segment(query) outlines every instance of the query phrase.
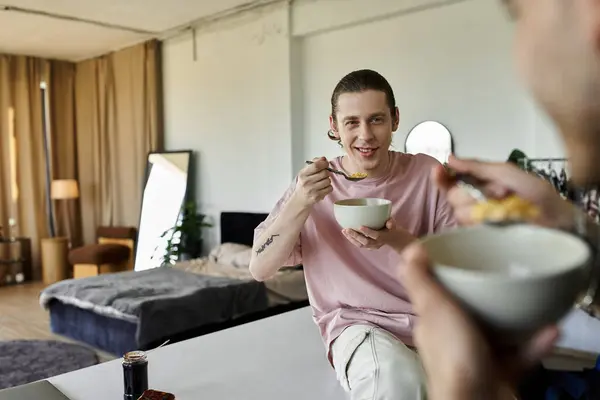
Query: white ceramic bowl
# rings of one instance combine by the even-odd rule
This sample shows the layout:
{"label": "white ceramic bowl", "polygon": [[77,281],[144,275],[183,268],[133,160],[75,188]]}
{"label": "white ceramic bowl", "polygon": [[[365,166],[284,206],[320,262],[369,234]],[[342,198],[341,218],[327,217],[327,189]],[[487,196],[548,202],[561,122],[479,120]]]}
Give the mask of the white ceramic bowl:
{"label": "white ceramic bowl", "polygon": [[391,217],[391,201],[385,199],[371,198],[359,198],[353,199],[340,200],[334,203],[334,215],[339,224],[344,228],[358,229],[362,226],[377,230],[384,228],[386,221]]}
{"label": "white ceramic bowl", "polygon": [[496,227],[482,225],[468,228],[460,228],[424,238],[422,242],[432,260],[434,273],[442,284],[459,300],[494,337],[505,343],[515,344],[526,340],[538,329],[550,323],[555,323],[567,314],[583,289],[592,253],[585,242],[573,235],[560,231],[527,225]]}

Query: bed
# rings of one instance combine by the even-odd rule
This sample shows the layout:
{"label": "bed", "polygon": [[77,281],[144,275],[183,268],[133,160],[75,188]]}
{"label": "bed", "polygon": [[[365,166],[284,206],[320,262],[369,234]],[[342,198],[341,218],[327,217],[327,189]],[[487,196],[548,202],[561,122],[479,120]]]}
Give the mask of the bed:
{"label": "bed", "polygon": [[163,267],[145,271],[110,274],[75,280],[61,281],[44,289],[40,296],[40,304],[49,311],[51,332],[87,343],[94,347],[119,356],[128,351],[137,349],[146,350],[154,347],[167,340],[177,342],[303,307],[308,305],[306,289],[302,267],[282,269],[273,279],[266,282],[255,282],[249,274],[248,266],[255,227],[266,218],[267,214],[237,212],[223,212],[220,217],[221,243],[210,251],[209,256],[199,259],[180,262],[171,267]]}

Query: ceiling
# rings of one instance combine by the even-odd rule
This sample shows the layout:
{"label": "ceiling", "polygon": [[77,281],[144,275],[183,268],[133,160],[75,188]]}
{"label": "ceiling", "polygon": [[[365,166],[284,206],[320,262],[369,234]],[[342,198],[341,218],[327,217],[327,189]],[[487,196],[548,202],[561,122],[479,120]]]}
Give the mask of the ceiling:
{"label": "ceiling", "polygon": [[77,61],[97,56],[147,40],[154,37],[160,37],[171,31],[184,27],[195,21],[237,8],[266,2],[259,0],[69,0],[0,0],[0,53],[11,54],[22,54],[41,57]]}

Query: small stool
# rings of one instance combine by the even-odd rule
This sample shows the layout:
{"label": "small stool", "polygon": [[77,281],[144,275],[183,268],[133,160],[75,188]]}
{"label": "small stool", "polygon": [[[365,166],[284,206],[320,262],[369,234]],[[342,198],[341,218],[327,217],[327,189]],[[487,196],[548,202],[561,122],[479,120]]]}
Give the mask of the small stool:
{"label": "small stool", "polygon": [[41,239],[42,278],[45,285],[49,285],[62,280],[69,278],[68,247],[68,238],[64,237],[55,237],[53,238],[45,238]]}
{"label": "small stool", "polygon": [[69,254],[69,261],[73,266],[73,276],[75,279],[109,273],[121,272],[129,269],[133,269],[133,263],[136,231],[135,228],[125,227],[99,227],[97,233],[98,239],[98,243],[81,247],[73,250]]}

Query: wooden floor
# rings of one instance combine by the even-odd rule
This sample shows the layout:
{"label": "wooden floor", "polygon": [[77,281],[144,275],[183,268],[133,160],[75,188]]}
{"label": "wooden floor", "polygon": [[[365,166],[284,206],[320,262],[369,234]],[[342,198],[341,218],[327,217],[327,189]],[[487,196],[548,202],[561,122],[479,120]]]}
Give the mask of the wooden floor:
{"label": "wooden floor", "polygon": [[[0,341],[15,340],[30,340],[34,339],[43,340],[58,340],[71,342],[75,342],[69,339],[52,333],[50,329],[48,312],[41,307],[39,303],[39,294],[45,286],[41,283],[26,284],[4,287],[0,287]],[[113,359],[116,357],[95,349],[101,362]]]}

